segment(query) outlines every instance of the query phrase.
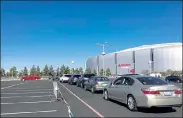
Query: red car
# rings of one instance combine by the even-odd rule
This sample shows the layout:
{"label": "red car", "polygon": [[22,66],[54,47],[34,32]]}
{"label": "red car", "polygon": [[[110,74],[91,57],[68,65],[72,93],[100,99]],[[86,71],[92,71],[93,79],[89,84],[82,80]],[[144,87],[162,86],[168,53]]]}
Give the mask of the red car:
{"label": "red car", "polygon": [[28,76],[23,76],[22,75],[21,80],[25,81],[26,80],[39,80],[40,78],[40,76],[30,75]]}

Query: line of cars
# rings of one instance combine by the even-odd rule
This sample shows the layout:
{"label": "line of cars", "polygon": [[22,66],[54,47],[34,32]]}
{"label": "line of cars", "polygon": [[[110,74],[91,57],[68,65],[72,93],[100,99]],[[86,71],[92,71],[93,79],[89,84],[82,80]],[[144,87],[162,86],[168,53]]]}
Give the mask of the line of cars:
{"label": "line of cars", "polygon": [[103,96],[104,100],[107,100],[112,99],[123,103],[127,105],[128,109],[132,111],[136,111],[141,107],[145,108],[156,107],[181,107],[182,105],[182,91],[179,87],[169,83],[162,79],[146,75],[132,74],[121,75],[116,78],[112,79],[109,79],[108,77],[98,76],[94,75],[96,74],[92,74],[70,75],[67,74],[60,77],[60,82],[67,82],[71,85],[75,85],[82,88],[86,90],[90,90],[93,94],[97,91],[103,91]]}

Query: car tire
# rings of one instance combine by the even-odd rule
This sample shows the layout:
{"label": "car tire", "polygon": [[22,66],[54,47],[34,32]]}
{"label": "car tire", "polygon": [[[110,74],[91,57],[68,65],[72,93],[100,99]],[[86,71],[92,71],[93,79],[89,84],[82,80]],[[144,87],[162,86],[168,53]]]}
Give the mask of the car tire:
{"label": "car tire", "polygon": [[108,91],[106,90],[104,90],[103,93],[103,99],[108,101],[109,99],[108,95]]}
{"label": "car tire", "polygon": [[84,90],[87,91],[87,87],[85,86],[84,85]]}
{"label": "car tire", "polygon": [[96,93],[95,92],[94,88],[92,86],[91,89],[92,94]]}
{"label": "car tire", "polygon": [[81,88],[84,88],[83,83],[80,84]]}
{"label": "car tire", "polygon": [[130,94],[127,98],[127,106],[130,111],[137,111],[137,106],[135,98],[131,95]]}
{"label": "car tire", "polygon": [[79,83],[77,81],[76,86],[79,87]]}

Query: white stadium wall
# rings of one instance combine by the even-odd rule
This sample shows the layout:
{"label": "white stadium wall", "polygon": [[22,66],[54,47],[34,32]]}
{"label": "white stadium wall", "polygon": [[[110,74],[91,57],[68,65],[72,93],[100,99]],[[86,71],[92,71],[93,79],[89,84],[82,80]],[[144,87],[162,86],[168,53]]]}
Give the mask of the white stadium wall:
{"label": "white stadium wall", "polygon": [[129,52],[119,52],[117,55],[117,67],[118,65],[117,70],[117,74],[123,74],[130,73],[128,72],[132,69],[134,69],[133,61],[133,57],[132,53],[133,55],[132,51],[127,51]]}
{"label": "white stadium wall", "polygon": [[94,68],[97,72],[97,55],[96,57],[90,58],[88,59],[86,63],[86,67],[91,69],[92,73],[94,70]]}
{"label": "white stadium wall", "polygon": [[144,50],[139,50],[135,51],[135,71],[136,73],[140,73],[145,70],[149,70],[150,67],[149,62],[151,60],[150,57],[150,49],[142,49]]}
{"label": "white stadium wall", "polygon": [[115,59],[115,53],[111,53],[104,56],[104,68],[106,71],[108,67],[113,75],[114,74],[116,73]]}
{"label": "white stadium wall", "polygon": [[182,46],[173,46],[169,47],[163,47],[154,49],[154,71],[161,72],[163,72],[169,69],[178,71],[182,70]]}
{"label": "white stadium wall", "polygon": [[[104,67],[105,71],[108,67],[110,69],[112,74],[122,74],[133,73],[133,68],[135,71],[135,73],[140,73],[145,70],[149,70],[150,69],[155,71],[156,72],[164,72],[168,70],[169,69],[174,70],[178,70],[176,71],[182,70],[182,43],[166,43],[168,44],[163,44],[147,45],[134,48],[128,49],[113,53],[107,54],[104,57]],[[87,68],[91,68],[91,70],[96,69],[96,71],[98,66],[99,66],[99,70],[103,68],[103,56],[101,55],[99,56],[98,57],[98,63],[97,60],[97,56],[89,59],[87,60],[86,65]],[[150,66],[149,61],[153,62]],[[115,57],[115,53],[117,54],[116,59]]]}

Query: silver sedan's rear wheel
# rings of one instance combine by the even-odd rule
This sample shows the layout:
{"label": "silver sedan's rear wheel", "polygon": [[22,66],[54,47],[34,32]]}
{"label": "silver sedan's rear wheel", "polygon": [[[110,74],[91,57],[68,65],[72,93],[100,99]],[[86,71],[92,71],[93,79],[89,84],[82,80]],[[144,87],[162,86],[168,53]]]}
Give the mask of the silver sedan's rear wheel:
{"label": "silver sedan's rear wheel", "polygon": [[109,99],[108,95],[108,91],[106,90],[104,90],[103,93],[103,97],[106,101],[107,100]]}
{"label": "silver sedan's rear wheel", "polygon": [[129,110],[133,111],[137,111],[137,107],[136,102],[133,96],[129,95],[131,96],[128,96],[127,101],[127,105]]}
{"label": "silver sedan's rear wheel", "polygon": [[83,83],[80,84],[81,88],[83,88]]}
{"label": "silver sedan's rear wheel", "polygon": [[95,93],[95,91],[93,87],[91,89],[92,94],[93,93]]}
{"label": "silver sedan's rear wheel", "polygon": [[87,88],[85,84],[84,89],[86,92],[87,90]]}
{"label": "silver sedan's rear wheel", "polygon": [[79,83],[77,81],[76,86],[79,87]]}

